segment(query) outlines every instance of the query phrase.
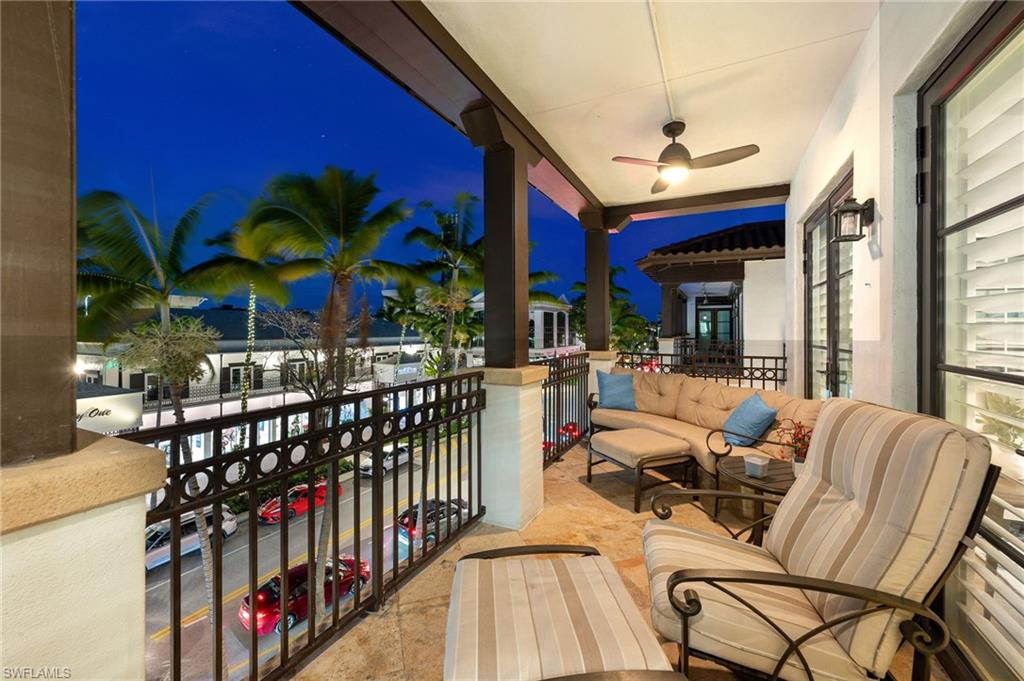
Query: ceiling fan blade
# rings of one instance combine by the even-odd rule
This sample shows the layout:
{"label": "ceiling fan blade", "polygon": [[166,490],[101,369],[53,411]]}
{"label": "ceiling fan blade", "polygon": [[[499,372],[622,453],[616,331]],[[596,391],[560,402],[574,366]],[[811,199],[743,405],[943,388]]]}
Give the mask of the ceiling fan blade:
{"label": "ceiling fan blade", "polygon": [[691,169],[701,169],[719,166],[738,161],[760,152],[759,146],[751,144],[725,150],[709,154],[692,159],[690,163]]}
{"label": "ceiling fan blade", "polygon": [[651,193],[656,194],[664,191],[669,187],[669,183],[659,177],[654,183],[651,188]]}
{"label": "ceiling fan blade", "polygon": [[615,162],[645,166],[654,167],[660,167],[662,164],[657,161],[625,156],[614,156],[611,160]]}

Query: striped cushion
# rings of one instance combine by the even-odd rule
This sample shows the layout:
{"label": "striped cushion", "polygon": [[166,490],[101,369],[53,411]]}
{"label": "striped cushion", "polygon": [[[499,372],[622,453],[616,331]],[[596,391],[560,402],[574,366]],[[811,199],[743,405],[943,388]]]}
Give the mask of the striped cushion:
{"label": "striped cushion", "polygon": [[445,680],[483,679],[488,680],[535,680],[588,672],[628,670],[668,670],[672,669],[653,631],[643,618],[611,563],[602,555],[559,559],[527,559],[463,560],[457,563],[447,623],[444,675]]}
{"label": "striped cushion", "polygon": [[[643,531],[644,553],[652,597],[652,620],[657,630],[669,640],[681,641],[681,619],[668,601],[667,578],[678,569],[740,569],[779,573],[785,572],[773,556],[763,548],[659,520],[650,520]],[[695,582],[685,586],[699,593],[702,611],[690,621],[690,644],[692,648],[769,674],[786,648],[784,640],[764,621],[730,596],[706,584]],[[822,619],[802,591],[795,589],[732,584],[726,587],[762,611],[793,638],[823,623]],[[864,670],[854,663],[831,634],[826,632],[808,641],[801,648],[817,679],[867,679]],[[792,681],[804,681],[806,676],[798,660],[791,656],[780,677]]]}
{"label": "striped cushion", "polygon": [[[812,439],[806,467],[776,513],[765,545],[787,572],[872,588],[921,601],[949,563],[978,500],[990,457],[988,441],[983,437],[942,420],[846,399],[831,399],[823,406]],[[881,676],[886,671],[900,643],[900,617],[882,613],[836,628],[836,637],[857,663]],[[862,606],[851,599],[808,592],[809,601],[827,620]]]}

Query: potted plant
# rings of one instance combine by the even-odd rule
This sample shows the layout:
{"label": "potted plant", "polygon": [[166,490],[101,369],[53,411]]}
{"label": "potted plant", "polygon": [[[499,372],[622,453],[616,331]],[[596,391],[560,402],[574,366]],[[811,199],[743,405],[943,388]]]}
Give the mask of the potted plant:
{"label": "potted plant", "polygon": [[775,431],[781,442],[793,450],[793,464],[794,474],[798,476],[805,461],[809,448],[812,433],[812,429],[801,422],[786,418]]}

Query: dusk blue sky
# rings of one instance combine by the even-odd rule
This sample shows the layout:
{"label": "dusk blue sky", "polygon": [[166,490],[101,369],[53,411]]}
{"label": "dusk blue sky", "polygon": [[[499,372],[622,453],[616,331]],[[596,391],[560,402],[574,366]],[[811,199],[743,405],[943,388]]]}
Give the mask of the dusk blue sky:
{"label": "dusk blue sky", "polygon": [[[381,202],[404,197],[412,206],[426,200],[444,208],[460,190],[482,195],[482,155],[459,133],[285,2],[144,2],[76,2],[78,190],[109,189],[125,195],[149,215],[155,200],[157,217],[168,225],[203,194],[217,194],[204,216],[195,243],[230,226],[271,177],[283,172],[319,173],[327,163],[351,168],[362,174],[376,171]],[[634,223],[621,235],[612,235],[610,261],[627,267],[622,282],[632,293],[643,314],[653,319],[660,313],[658,289],[632,263],[654,247],[743,222],[783,217],[783,206]],[[583,277],[583,235],[577,221],[533,189],[529,197],[530,239],[537,244],[531,255],[531,270],[553,270],[561,279],[545,288],[559,295]],[[377,257],[407,262],[428,255],[418,247],[401,244],[403,233],[413,226],[431,224],[430,212],[420,209],[408,223],[396,226],[380,247]],[[291,304],[314,309],[322,304],[327,280],[313,279],[294,284]],[[197,261],[209,253],[201,246],[190,255]],[[377,288],[371,289],[371,307],[380,303]]]}

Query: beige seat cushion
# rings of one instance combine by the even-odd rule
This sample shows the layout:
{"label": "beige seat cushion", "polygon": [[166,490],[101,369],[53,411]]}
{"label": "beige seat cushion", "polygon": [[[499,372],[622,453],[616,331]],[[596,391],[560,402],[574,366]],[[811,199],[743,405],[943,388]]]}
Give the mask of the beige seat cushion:
{"label": "beige seat cushion", "polygon": [[[686,441],[690,447],[689,452],[703,469],[712,475],[716,472],[717,458],[710,453],[707,444],[708,429],[674,419],[640,412],[603,408],[599,408],[592,411],[592,423],[605,428],[619,429],[634,428],[645,428],[664,435]],[[755,448],[735,446],[729,455],[739,456],[761,452]],[[721,433],[713,435],[711,441],[717,451],[724,451],[725,445]]]}
{"label": "beige seat cushion", "polygon": [[665,465],[683,460],[689,456],[689,445],[686,441],[664,435],[645,428],[630,428],[621,430],[607,430],[594,434],[590,440],[590,446],[593,451],[631,468],[635,468],[642,462],[659,465]]}
{"label": "beige seat cushion", "polygon": [[[646,524],[643,534],[644,553],[652,600],[651,616],[655,627],[665,638],[679,642],[681,638],[681,619],[668,600],[667,579],[675,570],[724,568],[786,573],[778,561],[765,549],[664,521],[652,520]],[[706,584],[695,582],[684,586],[697,592],[702,603],[702,611],[690,620],[690,645],[694,649],[729,660],[769,674],[785,650],[787,644],[766,622],[728,595]],[[791,636],[795,637],[821,624],[821,617],[801,590],[777,587],[730,584],[728,588],[761,610]],[[808,641],[801,648],[817,680],[862,680],[868,678],[864,670],[853,662],[831,633],[825,632]],[[791,681],[805,681],[806,675],[798,659],[791,656],[780,677]]]}
{"label": "beige seat cushion", "polygon": [[448,681],[475,680],[529,681],[588,672],[632,670],[672,670],[651,627],[646,623],[610,561],[602,555],[548,560],[533,558],[518,559],[464,560],[457,563],[448,616],[445,649],[444,679]]}

